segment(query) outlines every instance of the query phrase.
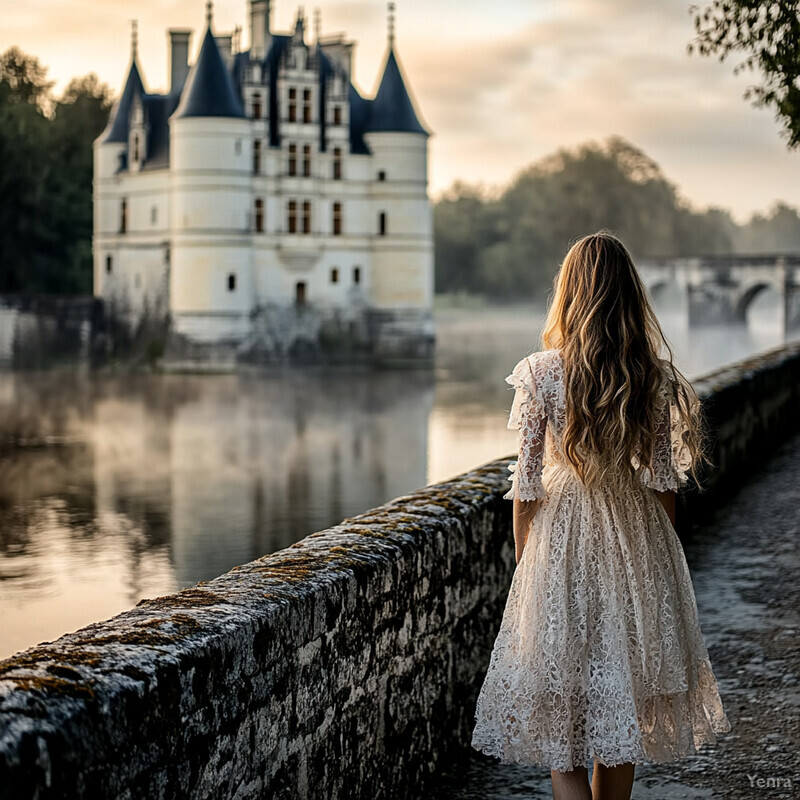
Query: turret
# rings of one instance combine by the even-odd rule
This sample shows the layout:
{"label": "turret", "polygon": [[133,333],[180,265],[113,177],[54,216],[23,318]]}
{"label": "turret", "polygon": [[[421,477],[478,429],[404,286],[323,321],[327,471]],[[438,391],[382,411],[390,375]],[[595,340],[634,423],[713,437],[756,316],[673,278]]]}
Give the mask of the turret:
{"label": "turret", "polygon": [[427,141],[430,134],[420,121],[395,51],[393,4],[390,3],[388,47],[381,80],[364,127],[364,140],[372,156],[372,188],[373,230],[376,236],[372,273],[372,296],[376,307],[430,310],[433,296],[433,258],[430,243],[433,235],[432,210],[427,193]]}
{"label": "turret", "polygon": [[199,340],[239,339],[245,333],[252,300],[252,286],[250,260],[252,212],[250,124],[244,113],[211,27],[211,2],[207,6],[208,23],[199,54],[188,75],[178,106],[169,119],[170,135],[170,165],[172,178],[171,209],[173,244],[171,255],[170,294],[175,330]]}

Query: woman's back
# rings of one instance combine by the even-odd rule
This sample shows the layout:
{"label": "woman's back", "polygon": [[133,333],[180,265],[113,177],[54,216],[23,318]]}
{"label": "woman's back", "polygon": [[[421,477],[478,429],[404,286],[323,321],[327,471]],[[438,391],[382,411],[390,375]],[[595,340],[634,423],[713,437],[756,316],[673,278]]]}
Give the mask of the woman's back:
{"label": "woman's back", "polygon": [[[563,357],[559,348],[551,348],[528,356],[518,362],[507,381],[517,390],[507,427],[520,430],[523,468],[519,470],[513,464],[512,490],[506,497],[531,500],[544,497],[540,476],[544,469],[556,468],[574,471],[564,452],[562,438],[567,419],[567,406]],[[687,482],[687,471],[691,463],[690,456],[682,441],[683,426],[670,397],[669,364],[664,360],[660,361],[662,380],[656,402],[655,417],[659,422],[649,470],[643,469],[635,473],[639,485],[661,491],[676,490]],[[629,476],[625,474],[608,478],[607,487],[624,484]],[[631,461],[634,469],[638,466],[638,458]]]}

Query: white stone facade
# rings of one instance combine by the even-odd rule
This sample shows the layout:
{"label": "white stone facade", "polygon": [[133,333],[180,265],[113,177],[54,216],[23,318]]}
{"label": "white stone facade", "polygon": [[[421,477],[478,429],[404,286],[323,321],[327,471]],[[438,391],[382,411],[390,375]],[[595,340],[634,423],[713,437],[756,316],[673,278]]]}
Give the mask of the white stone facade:
{"label": "white stone facade", "polygon": [[293,34],[271,33],[268,1],[251,0],[251,50],[231,53],[231,37],[211,34],[211,19],[196,62],[188,69],[189,32],[171,31],[172,87],[165,96],[146,93],[134,50],[127,82],[107,128],[94,144],[94,292],[134,324],[145,314],[169,316],[172,337],[197,345],[227,345],[242,353],[270,329],[262,350],[285,350],[294,335],[308,336],[332,317],[362,338],[373,351],[396,349],[400,355],[429,355],[432,346],[433,242],[432,211],[427,192],[427,131],[420,124],[397,63],[391,36],[381,85],[374,101],[360,97],[350,77],[352,45],[340,36],[306,44],[301,10]]}

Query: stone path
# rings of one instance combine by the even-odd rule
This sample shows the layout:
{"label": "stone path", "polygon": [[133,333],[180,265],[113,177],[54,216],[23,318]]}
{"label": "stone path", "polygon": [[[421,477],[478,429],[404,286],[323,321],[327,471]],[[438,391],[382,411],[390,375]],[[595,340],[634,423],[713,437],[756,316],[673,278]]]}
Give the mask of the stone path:
{"label": "stone path", "polygon": [[[685,549],[696,592],[700,621],[732,731],[721,736],[716,746],[703,748],[701,753],[669,765],[637,765],[632,800],[662,800],[706,798],[781,800],[800,796],[800,435],[786,442],[746,485],[737,490],[709,524],[698,530]],[[552,796],[548,769],[505,766],[475,751],[468,763],[445,775],[435,789],[425,794],[426,800],[543,800]]]}

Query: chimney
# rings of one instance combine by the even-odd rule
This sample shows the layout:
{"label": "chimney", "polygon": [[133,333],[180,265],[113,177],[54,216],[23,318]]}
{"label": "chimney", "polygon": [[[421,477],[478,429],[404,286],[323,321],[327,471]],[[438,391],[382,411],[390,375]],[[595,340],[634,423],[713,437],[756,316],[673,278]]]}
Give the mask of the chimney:
{"label": "chimney", "polygon": [[251,59],[262,59],[266,56],[271,42],[270,19],[270,0],[251,0],[250,27],[250,51]]}
{"label": "chimney", "polygon": [[226,35],[219,35],[214,37],[216,41],[222,59],[228,69],[231,69],[232,65],[232,37],[231,33]]}
{"label": "chimney", "polygon": [[180,93],[183,87],[189,71],[188,59],[190,38],[193,31],[182,29],[170,29],[168,33],[170,50],[169,56],[170,64],[170,94]]}

